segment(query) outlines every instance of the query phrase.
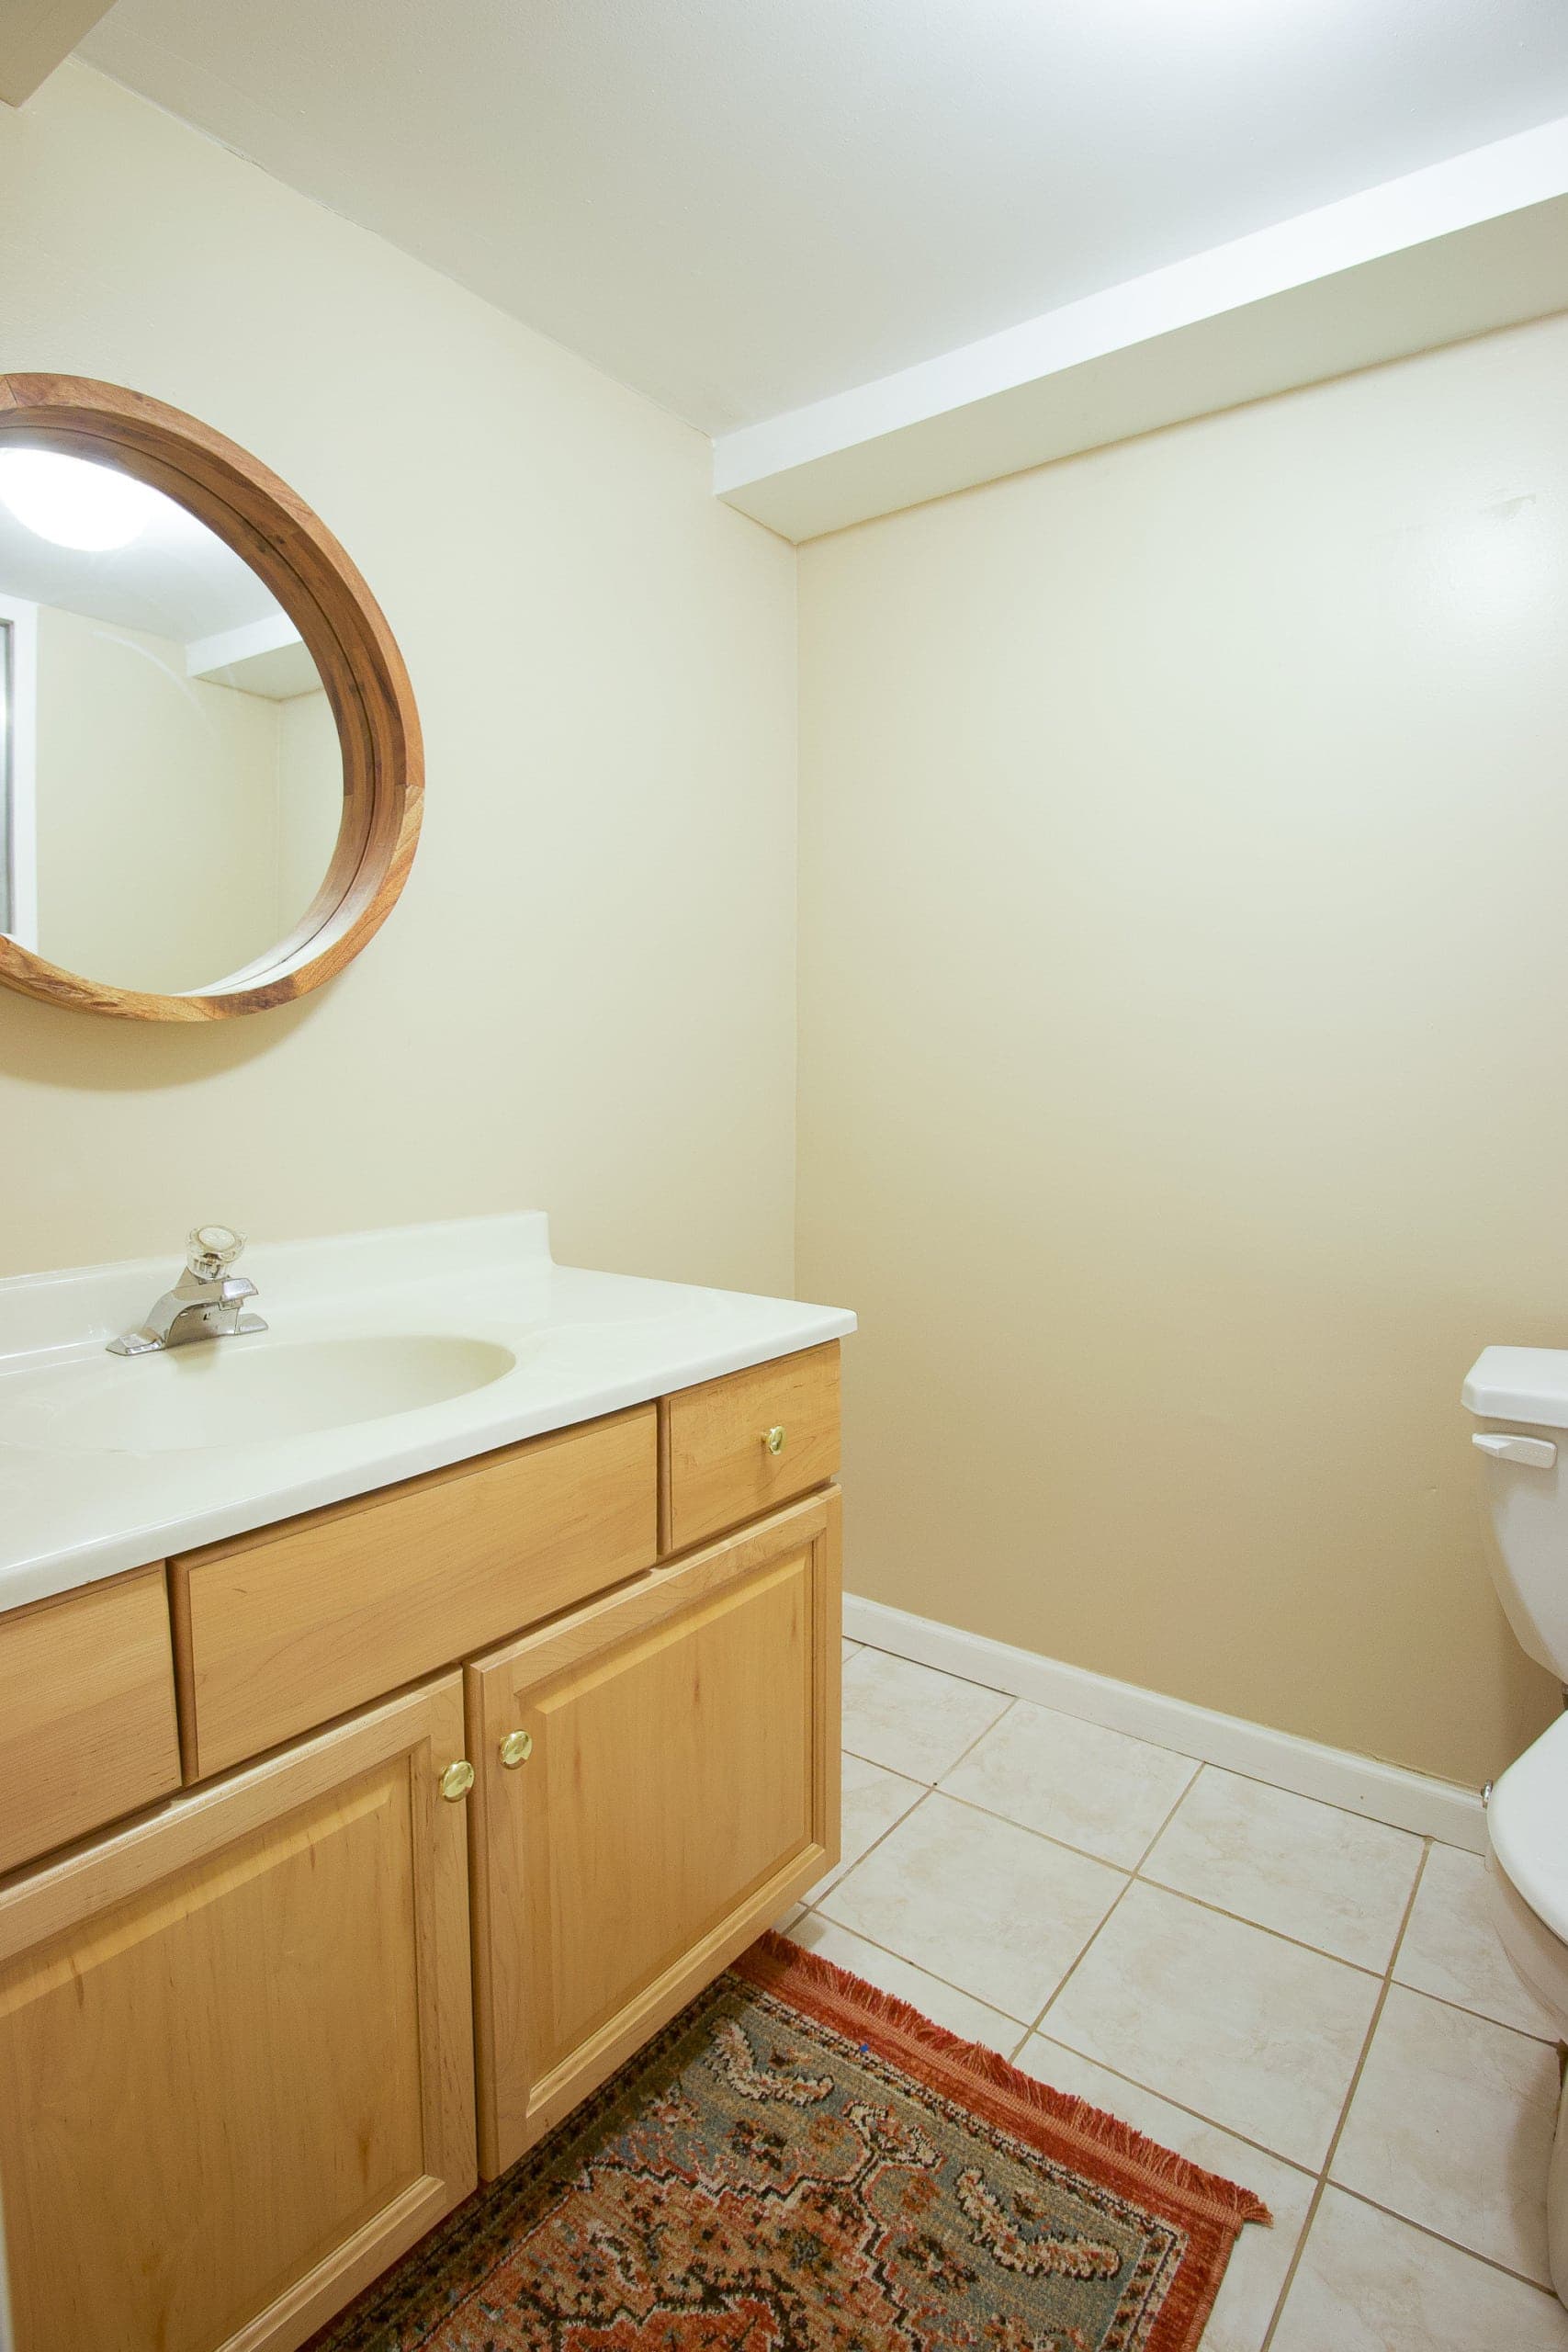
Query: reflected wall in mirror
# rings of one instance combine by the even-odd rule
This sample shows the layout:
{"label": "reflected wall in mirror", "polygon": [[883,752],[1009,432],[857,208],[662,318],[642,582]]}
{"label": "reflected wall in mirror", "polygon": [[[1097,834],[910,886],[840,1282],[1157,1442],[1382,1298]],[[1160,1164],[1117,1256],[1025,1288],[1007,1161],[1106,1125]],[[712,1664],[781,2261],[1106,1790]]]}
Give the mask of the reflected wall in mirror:
{"label": "reflected wall in mirror", "polygon": [[0,984],[63,1006],[139,1020],[204,1022],[288,1003],[344,969],[385,920],[403,887],[418,839],[423,795],[421,732],[406,671],[385,618],[343,547],[296,493],[249,452],[197,419],[123,387],[62,376],[0,375]]}
{"label": "reflected wall in mirror", "polygon": [[298,925],[325,880],[343,813],[343,772],[335,722],[321,678],[296,628],[255,572],[201,521],[162,492],[96,460],[0,444],[0,690],[5,705],[6,854],[0,930],[54,964],[123,989],[170,994],[201,989],[260,960]]}

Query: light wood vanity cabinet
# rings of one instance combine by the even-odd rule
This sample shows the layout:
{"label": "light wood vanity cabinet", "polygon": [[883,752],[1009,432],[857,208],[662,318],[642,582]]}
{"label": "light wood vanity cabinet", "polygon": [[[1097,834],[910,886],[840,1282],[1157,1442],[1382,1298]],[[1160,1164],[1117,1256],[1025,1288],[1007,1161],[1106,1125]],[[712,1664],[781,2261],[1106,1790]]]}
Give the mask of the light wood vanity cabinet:
{"label": "light wood vanity cabinet", "polygon": [[838,1491],[832,1489],[470,1665],[467,1671],[470,1750],[479,1772],[471,1818],[481,2173],[493,2177],[558,2120],[836,1859],[840,1642]]}
{"label": "light wood vanity cabinet", "polygon": [[660,1551],[680,1551],[754,1517],[837,1476],[840,1461],[840,1347],[834,1342],[678,1391],[662,1402]]}
{"label": "light wood vanity cabinet", "polygon": [[0,1615],[0,1873],[175,1790],[180,1777],[165,1583],[159,1567],[149,1567]]}
{"label": "light wood vanity cabinet", "polygon": [[[15,1731],[0,1707],[0,2189],[20,2352],[290,2352],[465,2195],[530,2146],[830,1865],[838,1854],[839,1505],[836,1345],[764,1365],[170,1561],[0,1619],[0,1696],[18,1708]],[[26,1859],[140,1807],[139,1819],[38,1862]]]}
{"label": "light wood vanity cabinet", "polygon": [[138,1826],[0,1892],[0,2177],[18,2352],[247,2352],[299,2342],[465,2195],[475,2180],[468,1926],[464,1809],[442,1800],[439,1775],[463,1747],[460,1678],[451,1675],[160,1812]]}
{"label": "light wood vanity cabinet", "polygon": [[220,1770],[650,1566],[657,1547],[656,1408],[651,1404],[523,1443],[170,1562],[171,1585],[190,1778]]}

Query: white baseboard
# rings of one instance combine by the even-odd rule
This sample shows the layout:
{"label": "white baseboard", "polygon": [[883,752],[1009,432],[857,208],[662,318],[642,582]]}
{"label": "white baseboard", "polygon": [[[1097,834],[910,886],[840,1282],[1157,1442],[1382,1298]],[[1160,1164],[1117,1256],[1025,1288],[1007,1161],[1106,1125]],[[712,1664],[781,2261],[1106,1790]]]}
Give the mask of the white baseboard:
{"label": "white baseboard", "polygon": [[1480,1853],[1486,1848],[1480,1794],[1465,1787],[1220,1713],[848,1593],[842,1605],[846,1637],[1387,1824]]}

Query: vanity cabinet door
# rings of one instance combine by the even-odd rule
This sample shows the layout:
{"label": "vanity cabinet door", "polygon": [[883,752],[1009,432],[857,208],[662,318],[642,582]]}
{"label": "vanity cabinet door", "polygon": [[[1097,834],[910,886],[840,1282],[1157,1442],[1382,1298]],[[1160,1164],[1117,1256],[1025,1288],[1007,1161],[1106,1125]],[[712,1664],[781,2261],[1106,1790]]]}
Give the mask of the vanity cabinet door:
{"label": "vanity cabinet door", "polygon": [[839,1828],[840,1496],[831,1488],[468,1668],[469,1751],[479,1773],[469,1817],[475,1923],[480,2174],[492,2178],[608,2075],[837,1860]]}
{"label": "vanity cabinet door", "polygon": [[442,1800],[441,1774],[464,1754],[461,1682],[454,1673],[228,1781],[179,1800],[153,1819],[0,1891],[0,2207],[4,2210],[17,2352],[283,2352],[301,2341],[464,2196],[475,2182],[465,1804]]}

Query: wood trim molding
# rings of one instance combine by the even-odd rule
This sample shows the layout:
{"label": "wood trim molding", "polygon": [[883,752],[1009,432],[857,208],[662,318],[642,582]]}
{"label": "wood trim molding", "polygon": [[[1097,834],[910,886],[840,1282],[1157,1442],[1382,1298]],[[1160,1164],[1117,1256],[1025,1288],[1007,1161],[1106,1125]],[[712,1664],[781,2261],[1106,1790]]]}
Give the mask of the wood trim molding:
{"label": "wood trim molding", "polygon": [[301,921],[266,956],[196,994],[163,995],[116,988],[73,974],[0,934],[0,982],[47,1001],[138,1021],[202,1022],[274,1008],[306,994],[345,967],[383,922],[403,888],[417,842],[423,803],[423,744],[412,685],[389,625],[353,561],[325,526],[281,480],[238,445],[186,413],[121,387],[62,375],[0,375],[0,439],[109,463],[175,499],[240,555],[278,598],[314,659],[336,720],[344,764],[344,811],[335,850],[325,879]]}

